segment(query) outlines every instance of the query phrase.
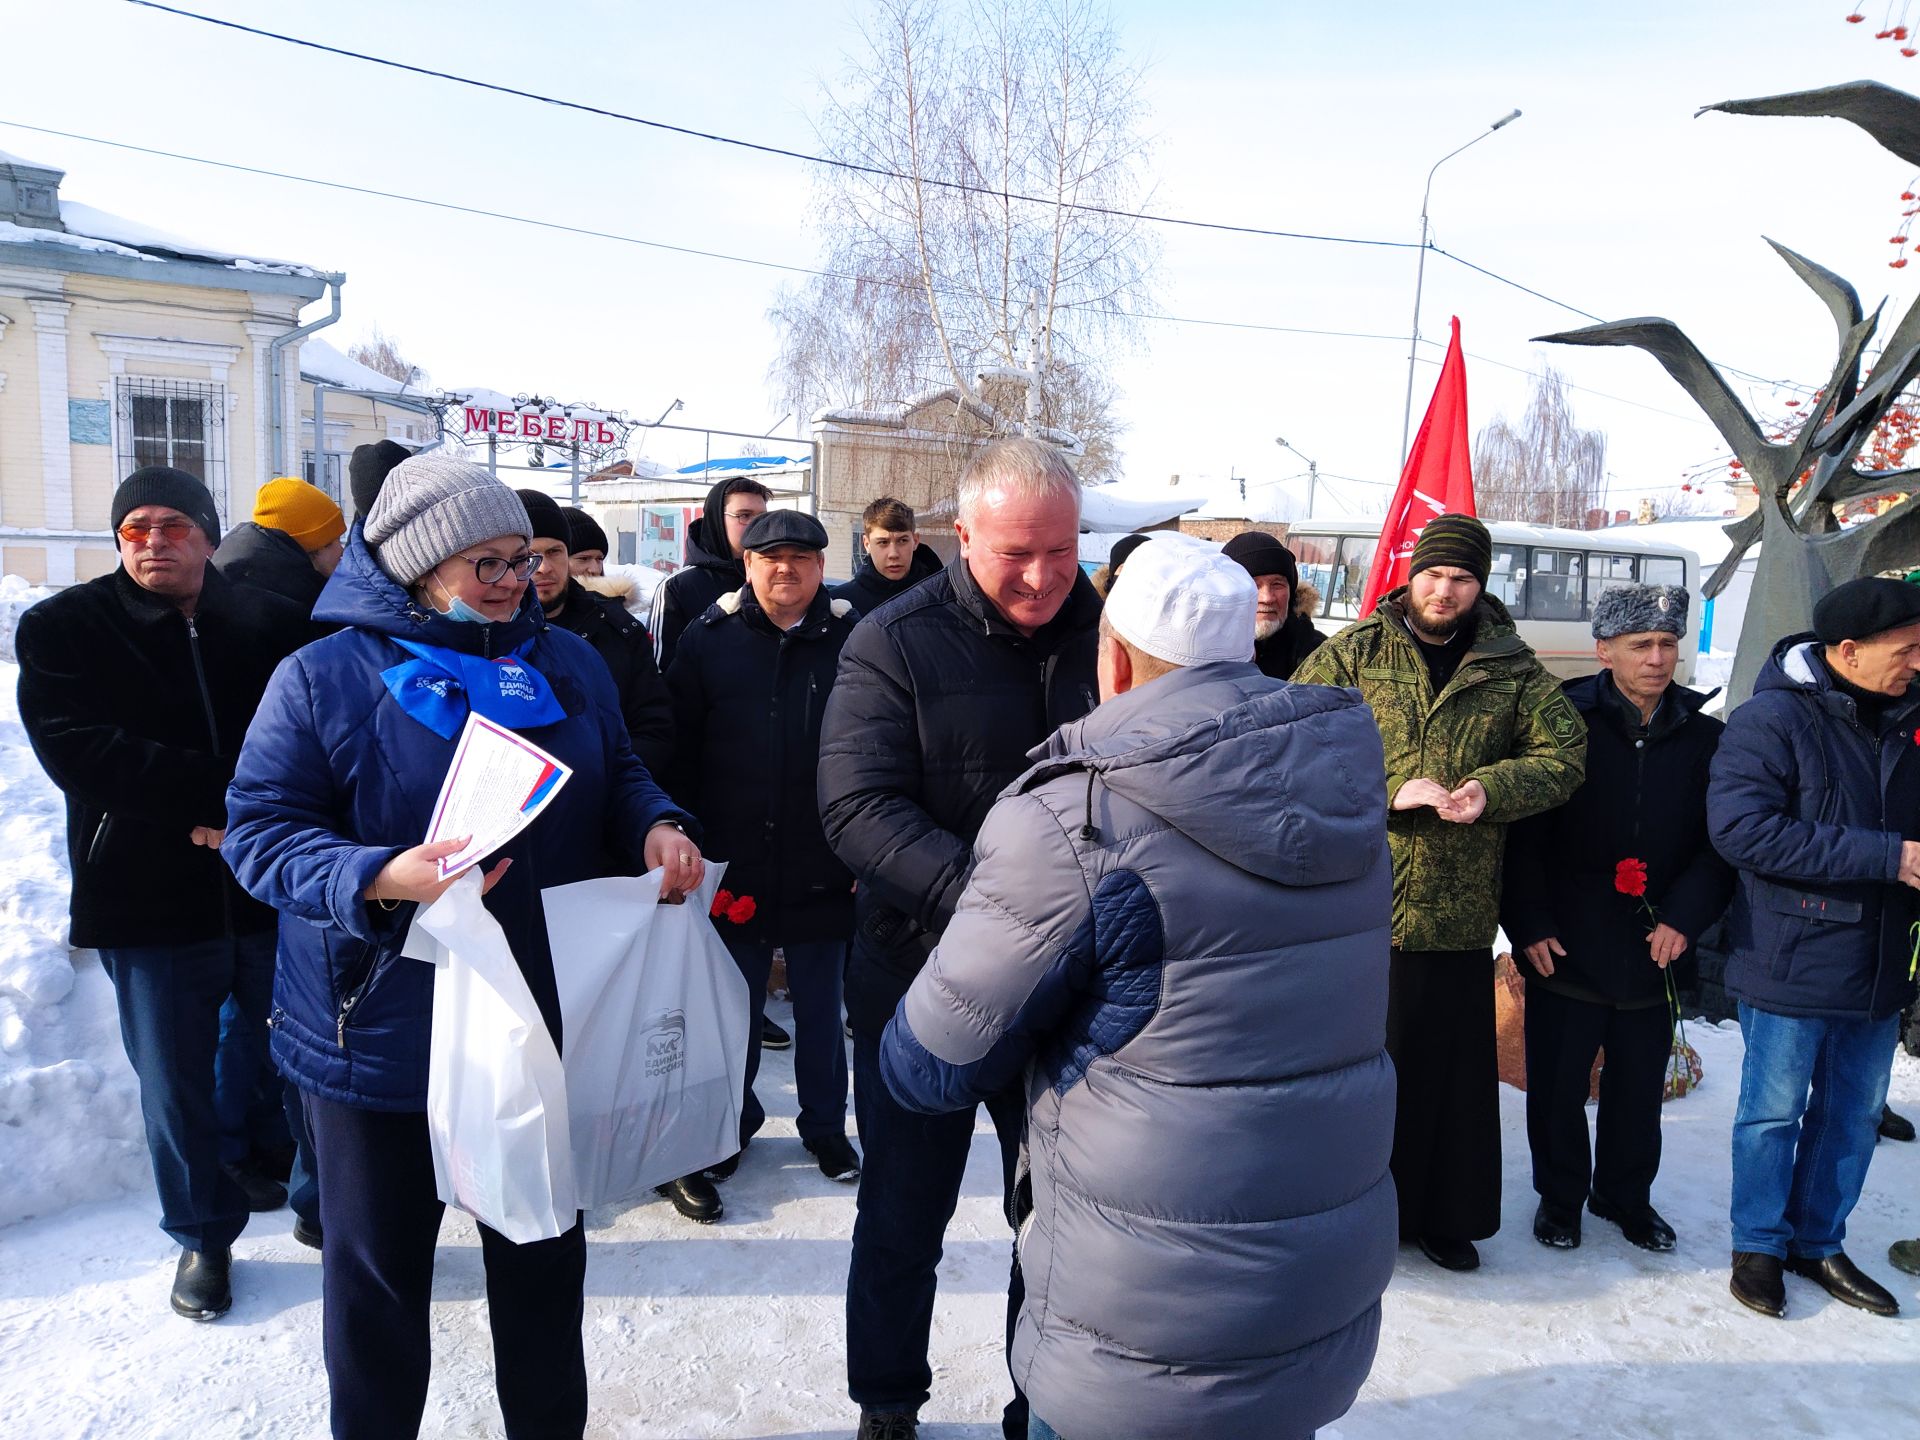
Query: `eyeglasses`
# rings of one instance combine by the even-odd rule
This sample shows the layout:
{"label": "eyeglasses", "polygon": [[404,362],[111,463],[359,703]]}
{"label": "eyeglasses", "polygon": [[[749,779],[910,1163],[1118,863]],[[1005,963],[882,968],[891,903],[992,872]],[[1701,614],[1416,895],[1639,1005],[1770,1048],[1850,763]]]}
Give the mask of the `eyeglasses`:
{"label": "eyeglasses", "polygon": [[758,518],[766,512],[764,510],[744,511],[731,510],[724,512],[724,517],[737,523],[744,522],[749,522]]}
{"label": "eyeglasses", "polygon": [[168,542],[177,544],[183,542],[196,527],[195,522],[184,518],[174,517],[155,523],[129,521],[122,524],[116,532],[120,539],[130,544],[139,545],[146,544],[154,532],[159,532]]}
{"label": "eyeglasses", "polygon": [[519,581],[526,581],[541,564],[541,557],[530,553],[521,553],[510,560],[496,556],[485,556],[477,559],[464,555],[456,555],[449,558],[463,561],[473,566],[477,581],[484,585],[500,584],[510,572]]}

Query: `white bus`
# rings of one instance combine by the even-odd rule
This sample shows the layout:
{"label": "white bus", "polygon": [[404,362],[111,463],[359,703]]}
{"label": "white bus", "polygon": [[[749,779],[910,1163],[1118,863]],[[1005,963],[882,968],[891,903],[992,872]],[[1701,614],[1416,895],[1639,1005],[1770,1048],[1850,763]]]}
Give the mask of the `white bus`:
{"label": "white bus", "polygon": [[[1492,563],[1486,590],[1506,605],[1524,638],[1551,672],[1564,679],[1592,673],[1598,668],[1590,626],[1591,607],[1602,591],[1614,585],[1639,582],[1686,586],[1691,598],[1688,632],[1682,636],[1677,681],[1690,683],[1698,650],[1699,562],[1691,551],[1642,527],[1616,527],[1594,531],[1562,529],[1516,522],[1490,521]],[[1355,619],[1380,531],[1379,520],[1304,520],[1292,525],[1285,541],[1298,560],[1301,579],[1318,589],[1321,599],[1314,623],[1329,635]]]}

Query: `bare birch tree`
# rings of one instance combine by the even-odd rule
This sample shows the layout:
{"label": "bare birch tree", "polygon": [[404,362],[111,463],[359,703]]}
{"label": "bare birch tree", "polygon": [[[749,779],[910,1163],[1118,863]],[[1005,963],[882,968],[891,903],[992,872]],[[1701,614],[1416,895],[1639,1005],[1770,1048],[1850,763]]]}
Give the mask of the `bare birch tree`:
{"label": "bare birch tree", "polygon": [[[1103,421],[1102,469],[1116,462],[1111,421],[1087,412],[1090,401],[1113,407],[1102,358],[1131,334],[1131,315],[1144,307],[1157,246],[1141,222],[1108,212],[1138,210],[1143,204],[1142,78],[1123,56],[1117,32],[1100,0],[978,0],[958,6],[928,0],[876,0],[861,45],[818,122],[824,151],[848,167],[827,172],[816,195],[813,222],[824,238],[823,276],[781,292],[769,313],[782,342],[770,375],[784,402],[804,416],[828,405],[877,405],[948,384],[974,394],[982,370],[1025,368],[1037,339],[1042,415],[1074,409],[1084,424]],[[1047,397],[1056,382],[1075,391],[1073,404]]]}
{"label": "bare birch tree", "polygon": [[1528,404],[1517,426],[1500,414],[1476,436],[1473,454],[1474,492],[1478,511],[1482,517],[1582,528],[1589,511],[1604,504],[1606,439],[1602,431],[1582,429],[1576,424],[1560,373],[1545,366],[1537,376]]}
{"label": "bare birch tree", "polygon": [[430,388],[430,381],[426,372],[406,359],[400,342],[375,326],[367,340],[353,345],[348,350],[348,358],[398,382],[420,389]]}

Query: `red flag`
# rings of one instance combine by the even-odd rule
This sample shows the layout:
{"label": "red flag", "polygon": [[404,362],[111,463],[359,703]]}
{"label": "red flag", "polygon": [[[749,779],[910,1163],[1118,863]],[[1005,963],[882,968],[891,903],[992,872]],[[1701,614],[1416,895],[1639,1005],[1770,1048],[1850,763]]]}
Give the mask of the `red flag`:
{"label": "red flag", "polygon": [[1415,438],[1388,512],[1366,581],[1359,616],[1370,616],[1380,598],[1408,581],[1410,557],[1418,537],[1429,520],[1442,513],[1477,514],[1471,477],[1466,382],[1458,317],[1451,318],[1451,340],[1430,405]]}

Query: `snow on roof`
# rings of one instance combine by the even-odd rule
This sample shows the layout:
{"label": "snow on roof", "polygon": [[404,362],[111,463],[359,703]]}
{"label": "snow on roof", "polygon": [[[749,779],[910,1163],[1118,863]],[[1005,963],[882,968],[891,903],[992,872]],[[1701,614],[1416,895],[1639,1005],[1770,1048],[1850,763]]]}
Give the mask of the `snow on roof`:
{"label": "snow on roof", "polygon": [[1716,565],[1731,550],[1731,541],[1725,532],[1725,526],[1733,522],[1725,517],[1700,517],[1682,520],[1662,521],[1646,526],[1630,525],[1607,527],[1603,533],[1625,532],[1637,534],[1645,538],[1675,544],[1692,551],[1706,568]]}
{"label": "snow on roof", "polygon": [[384,374],[353,360],[324,340],[309,337],[301,343],[300,372],[303,379],[348,389],[398,395],[406,390],[412,397],[424,398],[422,391],[408,387]]}
{"label": "snow on roof", "polygon": [[449,387],[445,393],[448,399],[477,409],[484,408],[500,411],[538,410],[542,413],[558,413],[570,419],[612,422],[618,420],[625,424],[624,418],[615,412],[607,412],[582,404],[564,404],[534,396],[518,401],[504,393],[484,387]]}
{"label": "snow on roof", "polygon": [[0,150],[0,165],[10,165],[19,167],[53,172],[64,175],[62,167],[30,159],[4,150]]}
{"label": "snow on roof", "polygon": [[158,263],[174,259],[216,264],[239,271],[320,279],[322,271],[292,262],[241,254],[200,244],[75,201],[63,199],[59,203],[65,232],[0,222],[0,243],[50,244],[96,253],[111,254]]}
{"label": "snow on roof", "polygon": [[1129,532],[1160,524],[1200,508],[1203,497],[1196,494],[1176,495],[1170,492],[1160,496],[1139,496],[1119,492],[1116,486],[1087,486],[1082,489],[1080,526],[1083,532]]}
{"label": "snow on roof", "polygon": [[0,221],[0,244],[47,244],[96,253],[115,254],[139,260],[161,263],[163,257],[146,254],[136,249],[96,237],[35,227],[26,227],[10,222]]}

